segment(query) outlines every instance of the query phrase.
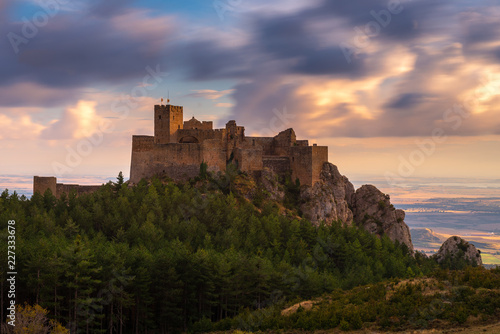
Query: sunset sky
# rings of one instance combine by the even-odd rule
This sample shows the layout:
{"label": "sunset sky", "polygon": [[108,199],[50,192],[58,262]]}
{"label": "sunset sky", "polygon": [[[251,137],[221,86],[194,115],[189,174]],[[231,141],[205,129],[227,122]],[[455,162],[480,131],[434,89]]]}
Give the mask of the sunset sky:
{"label": "sunset sky", "polygon": [[329,147],[329,159],[349,178],[376,177],[399,182],[412,177],[500,179],[500,5],[494,0],[403,1],[359,0],[289,0],[143,1],[121,0],[0,0],[0,175],[54,175],[64,182],[64,177],[129,174],[132,134],[153,134],[153,106],[169,94],[172,104],[184,105],[184,119],[213,120],[216,127],[223,127],[230,118],[245,126],[247,135],[270,135],[293,126],[298,138]]}

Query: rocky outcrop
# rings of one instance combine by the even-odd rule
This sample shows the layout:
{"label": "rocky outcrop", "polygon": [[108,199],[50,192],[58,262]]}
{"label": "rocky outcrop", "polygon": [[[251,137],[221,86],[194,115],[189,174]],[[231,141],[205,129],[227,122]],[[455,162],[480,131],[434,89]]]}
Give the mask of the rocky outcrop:
{"label": "rocky outcrop", "polygon": [[354,221],[368,231],[374,234],[381,235],[385,233],[392,241],[398,241],[407,245],[412,255],[414,251],[409,228],[404,221],[405,213],[403,210],[397,209],[390,203],[390,196],[383,193],[372,185],[364,185],[357,189],[353,197],[352,208],[353,206]]}
{"label": "rocky outcrop", "polygon": [[301,204],[300,208],[305,218],[316,224],[323,221],[329,225],[334,221],[340,221],[347,225],[351,224],[353,219],[353,214],[349,207],[354,193],[354,187],[347,177],[341,175],[336,166],[330,163],[325,163],[320,174],[320,181],[313,186],[302,187],[300,197]]}
{"label": "rocky outcrop", "polygon": [[468,262],[472,264],[482,265],[482,259],[480,253],[473,244],[471,244],[465,240],[457,236],[452,236],[446,240],[440,248],[438,252],[435,256],[436,260],[441,263],[449,256],[452,260],[456,260],[462,257]]}
{"label": "rocky outcrop", "polygon": [[375,186],[365,185],[355,191],[353,185],[345,176],[341,175],[336,166],[330,163],[325,163],[320,174],[320,180],[313,187],[308,186],[301,189],[300,200],[302,204],[300,208],[305,218],[316,224],[323,221],[328,224],[338,220],[346,225],[350,225],[354,222],[374,234],[381,235],[385,233],[391,240],[406,244],[413,255],[414,250],[408,226],[404,222],[405,214],[403,210],[397,210],[391,205],[389,196],[382,193]]}
{"label": "rocky outcrop", "polygon": [[285,194],[284,188],[282,184],[280,184],[278,175],[275,172],[268,168],[264,168],[260,175],[259,182],[263,189],[268,193],[269,199],[281,202],[284,200]]}

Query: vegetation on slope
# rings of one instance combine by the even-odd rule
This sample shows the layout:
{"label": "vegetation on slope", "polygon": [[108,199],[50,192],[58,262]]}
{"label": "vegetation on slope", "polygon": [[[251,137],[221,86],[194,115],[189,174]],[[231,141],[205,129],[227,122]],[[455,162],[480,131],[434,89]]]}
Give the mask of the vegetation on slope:
{"label": "vegetation on slope", "polygon": [[[30,200],[4,191],[0,197],[0,228],[2,240],[6,240],[7,220],[16,220],[17,302],[41,306],[49,311],[48,316],[76,332],[164,333],[187,330],[196,331],[238,327],[232,318],[275,305],[318,297],[326,293],[342,294],[341,290],[384,281],[393,278],[411,278],[429,274],[437,268],[436,262],[419,255],[412,257],[405,246],[392,243],[387,237],[379,238],[354,227],[345,228],[339,224],[315,226],[266,198],[252,202],[235,190],[241,175],[230,170],[226,174],[215,177],[202,172],[198,179],[182,185],[155,179],[129,188],[122,180],[103,186],[98,192],[77,197],[73,194],[56,199],[49,191],[43,195],[35,194]],[[1,282],[5,282],[6,261],[0,263]],[[0,286],[4,293],[1,308],[6,309],[6,283]],[[293,206],[295,195],[287,194],[287,206]],[[1,247],[0,258],[6,259],[6,247]],[[291,183],[286,189],[297,191]],[[381,290],[374,285],[373,291]]]}

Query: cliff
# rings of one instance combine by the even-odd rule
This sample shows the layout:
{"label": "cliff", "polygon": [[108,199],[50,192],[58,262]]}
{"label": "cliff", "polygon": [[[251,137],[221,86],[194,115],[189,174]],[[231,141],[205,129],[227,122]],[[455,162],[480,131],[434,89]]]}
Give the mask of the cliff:
{"label": "cliff", "polygon": [[315,224],[322,222],[331,223],[335,221],[339,221],[348,226],[354,223],[372,233],[380,236],[385,234],[393,241],[398,241],[407,245],[412,254],[414,250],[409,229],[404,221],[405,215],[404,211],[395,209],[391,203],[389,195],[385,195],[373,185],[364,185],[355,191],[354,187],[347,177],[341,175],[337,167],[330,163],[325,163],[320,174],[320,181],[312,186],[303,186],[300,195],[301,204],[300,208],[304,217],[308,219]]}

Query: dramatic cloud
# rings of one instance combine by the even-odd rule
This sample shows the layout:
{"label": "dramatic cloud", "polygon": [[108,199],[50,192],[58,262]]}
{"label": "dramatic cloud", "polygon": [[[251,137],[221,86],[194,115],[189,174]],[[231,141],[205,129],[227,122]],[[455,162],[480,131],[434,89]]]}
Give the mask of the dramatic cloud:
{"label": "dramatic cloud", "polygon": [[[488,73],[499,73],[500,45],[499,7],[487,1],[398,1],[374,0],[290,2],[280,1],[270,6],[261,1],[232,8],[237,20],[213,25],[178,14],[140,9],[137,1],[76,1],[73,9],[58,12],[28,43],[19,45],[20,51],[17,55],[6,38],[0,44],[0,65],[0,107],[26,106],[59,107],[61,111],[76,100],[95,100],[85,92],[103,87],[130,96],[132,87],[147,73],[146,67],[159,65],[163,71],[172,71],[183,86],[180,95],[185,100],[229,98],[229,101],[214,101],[213,107],[231,108],[231,116],[254,133],[263,128],[275,128],[276,110],[287,110],[288,116],[279,118],[280,127],[294,126],[302,135],[364,137],[429,135],[434,128],[442,127],[455,135],[482,135],[498,133],[500,108],[495,87],[497,79],[488,78]],[[65,110],[62,117],[43,132],[44,139],[74,136],[74,115]],[[7,18],[0,23],[1,30],[21,34],[24,22]],[[444,113],[465,101],[474,101],[467,105],[467,115]],[[189,84],[198,81],[209,81],[200,89],[193,89]],[[14,1],[2,2],[2,15]],[[139,84],[139,88],[149,88],[156,83]],[[131,110],[144,108],[135,103]],[[214,10],[213,19],[219,20]]]}
{"label": "dramatic cloud", "polygon": [[[8,38],[2,38],[0,45],[2,49],[0,56],[0,87],[10,85],[21,80],[62,89],[68,87],[82,87],[103,83],[122,83],[126,80],[143,76],[147,66],[165,65],[164,59],[169,53],[166,45],[172,42],[175,31],[174,19],[168,16],[152,17],[149,12],[135,9],[123,9],[111,17],[98,15],[92,15],[96,12],[91,7],[90,11],[65,12],[60,11],[45,24],[39,27],[29,35],[23,34],[27,29],[24,22],[10,21],[0,23],[1,30],[24,38],[25,43],[10,42]],[[16,47],[19,51],[16,55]]]}
{"label": "dramatic cloud", "polygon": [[41,134],[42,139],[56,140],[57,139],[75,139],[88,137],[98,130],[103,120],[101,117],[96,114],[95,108],[97,103],[94,101],[79,101],[75,107],[69,108],[65,111],[61,119],[53,121]]}

